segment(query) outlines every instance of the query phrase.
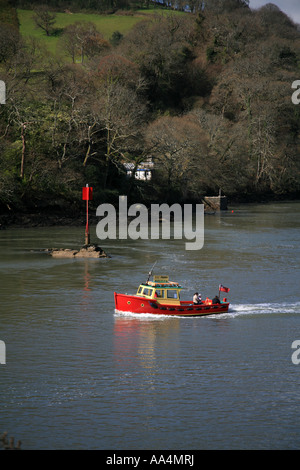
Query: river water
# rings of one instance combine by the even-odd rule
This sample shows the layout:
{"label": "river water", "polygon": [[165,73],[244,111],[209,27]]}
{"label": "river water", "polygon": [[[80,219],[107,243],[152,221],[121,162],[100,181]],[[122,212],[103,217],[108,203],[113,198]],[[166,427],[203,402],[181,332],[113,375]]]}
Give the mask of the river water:
{"label": "river water", "polygon": [[[38,250],[54,247],[78,247],[84,242],[84,227],[65,227],[10,229],[0,232],[0,303],[1,315],[0,338],[6,344],[6,364],[0,364],[0,392],[1,396],[0,433],[4,431],[22,441],[23,449],[174,449],[300,449],[300,366],[292,360],[292,343],[300,338],[300,202],[257,205],[239,205],[219,214],[205,216],[205,238],[203,250],[186,252],[184,240],[97,240],[94,226],[91,233],[92,242],[99,243],[112,257],[108,259],[55,259]],[[113,291],[134,293],[139,283],[147,279],[148,271],[156,260],[155,274],[166,274],[183,285],[186,299],[190,299],[195,291],[210,297],[216,295],[220,283],[231,288],[228,297],[231,303],[229,313],[205,318],[140,317],[114,313]]]}

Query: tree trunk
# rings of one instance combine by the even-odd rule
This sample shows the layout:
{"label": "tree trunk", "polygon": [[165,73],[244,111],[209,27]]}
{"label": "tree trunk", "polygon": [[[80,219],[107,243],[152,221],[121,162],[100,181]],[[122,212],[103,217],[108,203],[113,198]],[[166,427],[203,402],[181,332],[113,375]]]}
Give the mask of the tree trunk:
{"label": "tree trunk", "polygon": [[21,165],[20,176],[23,180],[24,177],[25,161],[26,140],[25,135],[26,130],[26,126],[23,122],[21,129],[22,150],[21,161]]}

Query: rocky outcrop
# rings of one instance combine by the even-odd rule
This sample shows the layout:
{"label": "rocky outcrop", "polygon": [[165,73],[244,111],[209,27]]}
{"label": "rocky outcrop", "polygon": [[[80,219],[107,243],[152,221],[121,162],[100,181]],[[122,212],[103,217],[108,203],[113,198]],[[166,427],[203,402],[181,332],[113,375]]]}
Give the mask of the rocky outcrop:
{"label": "rocky outcrop", "polygon": [[82,248],[78,250],[74,249],[68,249],[64,248],[48,250],[48,252],[52,257],[59,258],[109,258],[110,256],[106,254],[102,248],[96,245],[86,245],[82,247]]}

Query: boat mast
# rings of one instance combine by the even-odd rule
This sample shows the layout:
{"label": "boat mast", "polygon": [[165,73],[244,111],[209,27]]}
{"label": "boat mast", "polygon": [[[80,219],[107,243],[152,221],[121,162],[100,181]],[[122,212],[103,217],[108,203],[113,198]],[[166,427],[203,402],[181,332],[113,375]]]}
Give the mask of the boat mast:
{"label": "boat mast", "polygon": [[156,260],[148,274],[148,278],[147,279],[146,284],[148,284],[148,282],[150,279],[150,278],[152,275],[153,270],[155,265],[156,265],[157,261]]}

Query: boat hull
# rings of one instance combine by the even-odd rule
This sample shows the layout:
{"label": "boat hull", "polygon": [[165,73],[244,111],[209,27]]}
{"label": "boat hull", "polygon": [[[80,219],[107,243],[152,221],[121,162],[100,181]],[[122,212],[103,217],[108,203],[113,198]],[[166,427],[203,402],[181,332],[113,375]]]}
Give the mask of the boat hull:
{"label": "boat hull", "polygon": [[202,316],[214,314],[220,314],[228,312],[229,303],[225,302],[221,302],[220,304],[211,304],[204,302],[201,304],[195,305],[189,301],[181,301],[179,305],[166,305],[160,304],[155,301],[144,298],[136,295],[121,294],[114,292],[115,306],[115,312],[120,313],[149,314],[159,315],[178,316],[189,317]]}

